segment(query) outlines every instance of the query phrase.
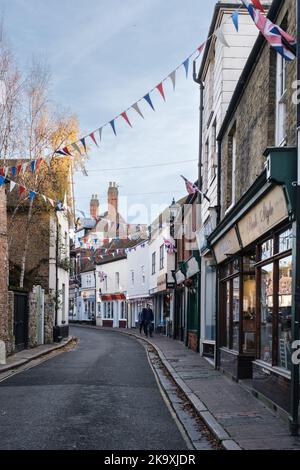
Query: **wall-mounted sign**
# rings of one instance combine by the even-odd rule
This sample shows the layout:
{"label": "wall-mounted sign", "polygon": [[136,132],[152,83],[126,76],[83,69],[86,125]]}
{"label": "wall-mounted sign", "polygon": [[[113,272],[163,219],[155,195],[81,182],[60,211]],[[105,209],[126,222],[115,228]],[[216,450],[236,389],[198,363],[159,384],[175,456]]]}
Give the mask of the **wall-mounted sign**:
{"label": "wall-mounted sign", "polygon": [[213,248],[218,265],[219,264],[229,258],[228,255],[232,255],[236,253],[240,250],[240,246],[239,242],[235,228],[232,228]]}
{"label": "wall-mounted sign", "polygon": [[271,229],[283,221],[288,217],[288,212],[285,195],[281,186],[276,186],[273,190],[268,193],[253,209],[249,211],[247,215],[238,223],[238,227],[243,246],[246,247],[259,238]]}
{"label": "wall-mounted sign", "polygon": [[162,275],[158,277],[157,282],[157,291],[160,292],[167,290],[167,276],[166,274],[162,274]]}

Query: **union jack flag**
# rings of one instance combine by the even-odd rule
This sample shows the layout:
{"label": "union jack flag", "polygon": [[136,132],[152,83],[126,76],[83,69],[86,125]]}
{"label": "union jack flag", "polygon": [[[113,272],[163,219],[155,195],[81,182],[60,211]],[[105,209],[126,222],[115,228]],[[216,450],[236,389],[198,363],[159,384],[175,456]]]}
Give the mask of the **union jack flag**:
{"label": "union jack flag", "polygon": [[272,22],[264,15],[262,11],[258,10],[250,1],[246,0],[241,0],[247,9],[255,24],[265,38],[274,49],[282,56],[288,61],[292,61],[296,58],[295,54],[285,45],[283,39],[293,47],[296,43],[295,38],[287,33],[281,28]]}
{"label": "union jack flag", "polygon": [[165,239],[164,240],[164,244],[168,253],[171,254],[175,253],[176,251],[176,249],[174,243],[172,241]]}
{"label": "union jack flag", "polygon": [[197,185],[193,183],[188,180],[183,176],[181,176],[185,182],[187,191],[189,195],[199,193],[209,202],[210,202],[210,200],[207,196],[207,195],[202,192],[198,187]]}

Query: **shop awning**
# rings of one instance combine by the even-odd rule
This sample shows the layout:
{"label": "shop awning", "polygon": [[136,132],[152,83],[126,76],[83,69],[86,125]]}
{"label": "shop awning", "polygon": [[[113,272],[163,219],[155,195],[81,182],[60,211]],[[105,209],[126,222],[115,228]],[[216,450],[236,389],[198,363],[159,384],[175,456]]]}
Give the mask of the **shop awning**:
{"label": "shop awning", "polygon": [[102,295],[101,298],[102,301],[111,301],[122,300],[126,300],[126,296],[124,294],[120,293],[121,294],[112,294]]}

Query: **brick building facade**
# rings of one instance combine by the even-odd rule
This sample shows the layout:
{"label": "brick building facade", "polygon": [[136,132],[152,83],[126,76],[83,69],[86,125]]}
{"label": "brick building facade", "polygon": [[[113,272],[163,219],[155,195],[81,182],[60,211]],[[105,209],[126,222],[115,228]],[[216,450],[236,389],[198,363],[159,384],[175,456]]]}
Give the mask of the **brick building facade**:
{"label": "brick building facade", "polygon": [[[209,238],[216,262],[218,302],[217,309],[217,366],[237,380],[251,379],[253,390],[287,413],[291,406],[291,375],[293,370],[291,360],[293,321],[293,301],[294,297],[292,272],[294,268],[295,228],[295,190],[292,183],[297,180],[296,121],[296,105],[291,97],[294,92],[293,83],[296,79],[296,61],[288,62],[273,50],[261,34],[254,46],[237,85],[218,136],[220,176],[219,181],[220,221],[216,229]],[[268,12],[269,19],[293,35],[296,28],[296,0],[274,0]]]}

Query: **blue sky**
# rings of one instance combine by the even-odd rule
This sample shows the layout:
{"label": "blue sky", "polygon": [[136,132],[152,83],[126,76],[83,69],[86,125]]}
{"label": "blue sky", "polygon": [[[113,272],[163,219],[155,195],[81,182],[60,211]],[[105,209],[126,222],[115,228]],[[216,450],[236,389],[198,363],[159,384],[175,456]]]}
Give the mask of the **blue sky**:
{"label": "blue sky", "polygon": [[[46,59],[52,74],[52,98],[65,109],[78,115],[83,135],[109,121],[135,102],[156,85],[189,55],[206,38],[215,2],[210,0],[90,0],[0,0],[0,9],[3,13],[6,33],[16,53],[19,62],[25,69],[33,56]],[[151,218],[158,213],[160,206],[169,204],[174,196],[178,199],[185,194],[184,184],[180,178],[181,173],[194,181],[197,177],[199,91],[191,76],[186,81],[184,69],[178,70],[176,93],[173,92],[171,82],[165,85],[166,104],[156,91],[151,96],[156,110],[155,114],[147,104],[140,106],[146,118],[142,120],[133,110],[128,113],[134,129],[119,121],[116,123],[118,135],[116,139],[108,126],[103,132],[103,143],[100,149],[91,151],[87,166],[88,178],[79,173],[75,176],[77,206],[88,213],[90,194],[97,193],[100,197],[101,209],[105,210],[108,181],[116,181],[120,187],[122,212],[132,220],[149,223]],[[116,170],[120,168],[158,164],[166,165],[142,169]],[[137,204],[147,207],[148,213],[138,208]],[[168,164],[175,161],[183,162],[178,164]]]}

